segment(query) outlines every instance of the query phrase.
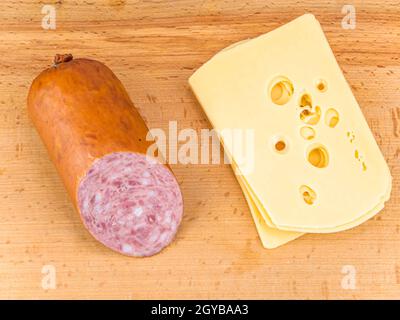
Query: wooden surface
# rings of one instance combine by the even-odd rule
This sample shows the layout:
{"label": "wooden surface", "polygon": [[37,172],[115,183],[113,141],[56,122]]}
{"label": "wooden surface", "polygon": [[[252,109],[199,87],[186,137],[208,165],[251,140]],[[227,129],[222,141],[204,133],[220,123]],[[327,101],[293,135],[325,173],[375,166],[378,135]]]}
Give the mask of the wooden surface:
{"label": "wooden surface", "polygon": [[[0,298],[119,298],[123,299],[156,298],[294,298],[400,298],[400,77],[400,1],[351,1],[357,11],[356,30],[341,29],[343,1],[212,1],[208,0],[176,1],[16,1],[2,0],[0,7]],[[266,250],[262,248],[244,198],[229,165],[174,165],[173,169],[181,185],[185,201],[185,216],[175,242],[159,255],[144,259],[128,258],[112,252],[93,240],[83,227],[71,204],[42,144],[27,117],[26,98],[30,83],[41,70],[49,66],[55,53],[72,53],[77,57],[90,57],[105,62],[121,80],[150,128],[168,128],[168,121],[176,120],[179,128],[209,128],[209,124],[188,87],[187,80],[193,71],[219,50],[236,41],[267,32],[306,12],[314,13],[321,23],[338,61],[351,85],[372,130],[389,164],[394,178],[392,196],[385,209],[372,220],[347,232],[325,235],[306,235],[278,249]],[[57,30],[43,30],[41,26],[41,8],[46,3],[54,3],[57,10]],[[42,289],[42,267],[51,264],[56,270],[56,289]],[[356,271],[356,289],[347,290],[341,286],[344,265],[352,265]]]}

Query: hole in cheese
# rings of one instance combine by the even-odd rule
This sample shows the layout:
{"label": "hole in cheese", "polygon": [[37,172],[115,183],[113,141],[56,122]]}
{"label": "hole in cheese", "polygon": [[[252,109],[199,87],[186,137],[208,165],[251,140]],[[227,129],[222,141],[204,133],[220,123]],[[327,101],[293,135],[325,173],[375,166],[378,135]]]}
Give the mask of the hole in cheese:
{"label": "hole in cheese", "polygon": [[303,110],[300,114],[300,119],[305,123],[310,125],[314,125],[318,124],[319,121],[321,116],[321,108],[318,106],[317,105],[314,112],[309,109],[307,109]]}
{"label": "hole in cheese", "polygon": [[292,82],[287,78],[285,77],[277,77],[272,83],[271,89],[270,91],[270,95],[272,102],[278,105],[283,105],[287,103],[291,98],[293,94],[294,90]]}
{"label": "hole in cheese", "polygon": [[270,142],[271,144],[272,149],[277,153],[282,154],[286,153],[288,150],[288,142],[286,138],[282,135],[278,134],[273,136]]}
{"label": "hole in cheese", "polygon": [[333,108],[331,108],[327,110],[325,114],[325,124],[330,127],[333,128],[338,124],[339,120],[339,113]]}
{"label": "hole in cheese", "polygon": [[352,132],[348,131],[347,133],[347,137],[348,137],[350,143],[354,143],[353,142],[355,139],[355,134]]}
{"label": "hole in cheese", "polygon": [[327,82],[325,80],[321,79],[319,79],[316,84],[317,89],[321,92],[325,92],[327,89]]}
{"label": "hole in cheese", "polygon": [[312,147],[308,153],[307,158],[310,163],[314,166],[318,168],[324,168],[328,165],[329,161],[329,156],[327,151],[325,147],[321,145],[317,145]]}
{"label": "hole in cheese", "polygon": [[300,129],[300,135],[306,140],[310,140],[314,138],[316,133],[315,134],[315,130],[311,127],[305,126]]}
{"label": "hole in cheese", "polygon": [[300,188],[300,193],[303,198],[304,202],[308,204],[308,205],[312,205],[315,201],[317,196],[314,190],[309,187],[305,185],[302,185]]}
{"label": "hole in cheese", "polygon": [[280,140],[276,142],[275,145],[275,149],[280,152],[284,151],[284,150],[286,147],[286,143],[284,141]]}
{"label": "hole in cheese", "polygon": [[312,105],[312,100],[310,95],[308,94],[303,94],[300,99],[300,107],[304,108],[305,107],[310,107],[311,109]]}

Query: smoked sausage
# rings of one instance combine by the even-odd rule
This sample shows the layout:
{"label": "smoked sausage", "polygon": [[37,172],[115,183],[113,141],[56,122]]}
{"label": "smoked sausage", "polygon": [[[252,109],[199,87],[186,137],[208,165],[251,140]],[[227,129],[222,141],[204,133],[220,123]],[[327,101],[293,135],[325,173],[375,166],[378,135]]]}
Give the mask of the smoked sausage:
{"label": "smoked sausage", "polygon": [[85,226],[92,236],[106,246],[120,253],[130,256],[148,256],[158,253],[171,242],[175,235],[182,218],[183,210],[182,195],[178,184],[170,168],[159,160],[146,154],[147,149],[152,143],[146,140],[148,128],[133,104],[122,84],[110,69],[98,61],[87,59],[75,59],[69,55],[56,55],[53,66],[45,70],[33,81],[28,96],[28,113],[42,140]]}

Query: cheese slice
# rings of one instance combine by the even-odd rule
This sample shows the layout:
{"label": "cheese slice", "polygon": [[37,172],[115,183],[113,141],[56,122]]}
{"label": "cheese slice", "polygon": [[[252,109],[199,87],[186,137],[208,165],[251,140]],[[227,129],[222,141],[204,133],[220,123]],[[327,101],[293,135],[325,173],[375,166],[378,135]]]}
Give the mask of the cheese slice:
{"label": "cheese slice", "polygon": [[[263,246],[268,249],[272,249],[280,246],[300,237],[304,233],[278,229],[276,227],[269,218],[268,214],[262,206],[257,197],[251,189],[237,165],[233,160],[231,155],[225,150],[225,153],[231,164],[233,170],[247,202],[258,233]],[[367,220],[371,213],[367,213],[366,215],[348,225],[346,229],[353,227]],[[375,212],[379,212],[383,207],[383,201],[372,210]],[[385,199],[388,199],[390,195],[390,187],[385,197]],[[224,146],[222,138],[220,143]]]}
{"label": "cheese slice", "polygon": [[[235,164],[230,155],[227,156],[229,157],[233,168],[236,173],[236,177],[242,189],[254,220],[255,217],[262,218],[267,226],[267,228],[261,228],[257,227],[257,230],[265,248],[272,248],[279,246],[297,238],[303,234],[310,231],[310,229],[306,229],[304,230],[298,229],[298,232],[290,231],[292,229],[282,226],[278,229],[273,223],[254,192],[249,186],[243,175],[237,165]],[[391,186],[390,182],[386,193],[383,197],[382,202],[378,204],[372,210],[356,220],[348,224],[340,226],[331,229],[327,228],[319,232],[328,233],[337,232],[342,230],[346,230],[354,227],[368,220],[384,208],[384,203],[390,198]],[[246,39],[233,44],[221,51],[224,52],[250,40],[251,39]],[[279,230],[279,237],[276,237],[276,233],[271,234],[271,229]],[[275,246],[271,247],[272,242]]]}
{"label": "cheese slice", "polygon": [[[231,160],[232,167],[241,186],[244,193],[247,194],[246,199],[250,198],[252,201],[252,205],[256,208],[258,212],[263,218],[266,224],[271,228],[277,228],[277,226],[273,224],[268,214],[265,209],[260,202],[253,190],[249,186],[243,175],[240,171],[237,165]],[[328,233],[337,232],[342,230],[346,230],[354,227],[366,221],[372,217],[384,208],[384,202],[390,198],[391,185],[390,184],[387,192],[383,197],[382,202],[378,203],[371,211],[362,216],[356,220],[351,222],[348,224],[331,229],[332,230],[326,229],[317,233]],[[280,227],[280,230],[284,231],[284,230],[288,231],[292,230],[290,228]],[[303,232],[311,232],[308,230],[303,230]]]}
{"label": "cheese slice", "polygon": [[[262,244],[265,248],[270,249],[278,247],[300,237],[303,233],[284,230],[277,229],[277,228],[269,223],[270,219],[260,206],[260,204],[255,201],[253,197],[255,195],[250,191],[246,185],[246,182],[241,174],[235,174],[236,177],[241,187],[256,226],[257,231],[261,240]],[[374,210],[378,213],[383,207],[383,203],[378,205]],[[238,172],[237,166],[233,163],[232,164],[234,172]],[[364,221],[359,221],[355,225],[359,224]]]}
{"label": "cheese slice", "polygon": [[[261,241],[264,248],[271,249],[278,247],[291,241],[303,235],[303,233],[281,230],[277,229],[272,223],[268,215],[260,205],[258,201],[254,197],[254,195],[252,191],[248,189],[247,183],[240,171],[238,167],[235,163],[230,154],[225,150],[225,153],[230,162],[236,178],[242,190],[250,211],[256,227],[259,236]],[[221,141],[221,142],[223,146],[223,141]]]}
{"label": "cheese slice", "polygon": [[[225,153],[231,164],[233,170],[247,202],[255,224],[258,233],[263,246],[268,249],[272,249],[280,246],[300,237],[304,233],[278,229],[272,222],[269,217],[268,214],[262,206],[254,192],[251,189],[237,165],[232,158],[232,157],[225,149]],[[371,213],[367,213],[366,215],[348,225],[346,229],[353,227],[367,220]],[[383,201],[372,210],[375,212],[379,212],[383,207]],[[390,195],[390,187],[385,197],[385,199],[388,199]],[[220,134],[221,144],[225,147]]]}
{"label": "cheese slice", "polygon": [[236,176],[237,179],[243,191],[246,200],[249,206],[250,211],[263,246],[268,249],[272,249],[278,247],[299,237],[303,234],[301,233],[288,231],[284,231],[274,228],[269,227],[266,223],[263,217],[257,207],[254,203],[251,197],[245,190],[246,190],[243,184],[241,176]]}
{"label": "cheese slice", "polygon": [[[238,160],[237,167],[243,174],[242,186],[247,190],[247,196],[266,224],[277,229],[299,232],[334,232],[354,227],[377,213],[389,198],[392,180],[388,167],[353,95],[337,63],[318,22],[313,15],[307,14],[267,34],[232,46],[216,55],[199,69],[189,80],[190,85],[210,121],[216,129],[237,128],[254,131],[254,152],[247,155],[247,162],[252,161],[254,169],[250,171]],[[233,144],[225,143],[226,150],[235,161],[243,156]]]}

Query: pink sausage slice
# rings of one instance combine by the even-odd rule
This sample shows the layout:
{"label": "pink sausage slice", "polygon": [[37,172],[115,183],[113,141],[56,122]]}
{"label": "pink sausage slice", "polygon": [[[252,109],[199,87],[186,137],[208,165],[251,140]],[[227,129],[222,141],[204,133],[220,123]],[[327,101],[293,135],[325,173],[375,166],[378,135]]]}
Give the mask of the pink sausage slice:
{"label": "pink sausage slice", "polygon": [[115,152],[107,155],[95,161],[79,185],[78,192],[79,211],[86,227],[95,238],[108,247],[123,254],[131,256],[149,256],[158,253],[172,241],[177,231],[182,218],[183,208],[182,197],[178,183],[170,170],[153,158],[142,154],[126,152]]}

